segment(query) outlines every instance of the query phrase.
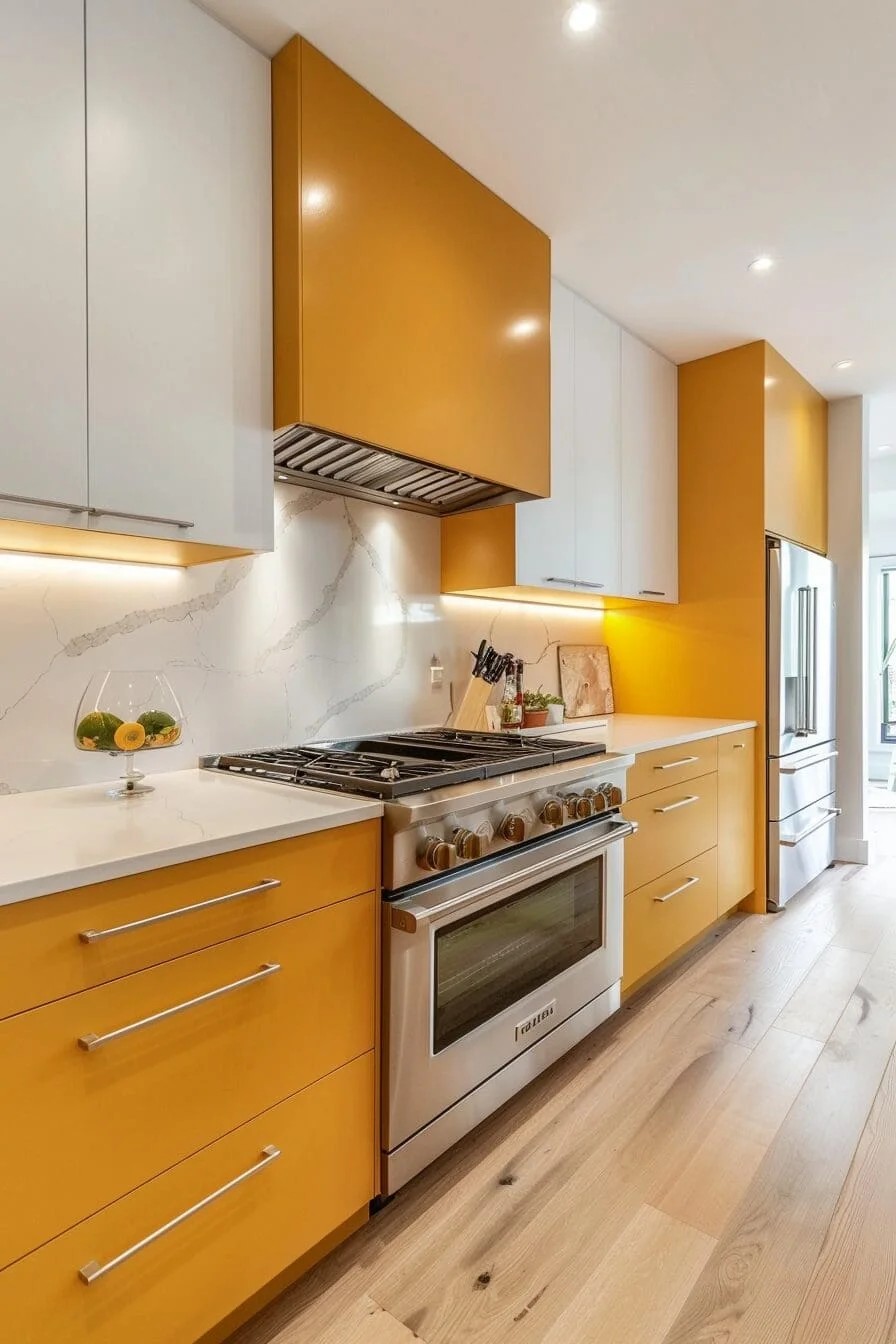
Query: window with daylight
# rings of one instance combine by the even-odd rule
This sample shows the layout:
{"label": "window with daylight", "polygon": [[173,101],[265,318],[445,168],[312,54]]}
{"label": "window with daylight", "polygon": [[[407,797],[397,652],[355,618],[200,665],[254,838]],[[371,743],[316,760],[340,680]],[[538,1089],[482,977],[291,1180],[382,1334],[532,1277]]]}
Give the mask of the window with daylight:
{"label": "window with daylight", "polygon": [[882,665],[881,688],[881,743],[896,743],[896,569],[884,569],[881,574],[881,651]]}

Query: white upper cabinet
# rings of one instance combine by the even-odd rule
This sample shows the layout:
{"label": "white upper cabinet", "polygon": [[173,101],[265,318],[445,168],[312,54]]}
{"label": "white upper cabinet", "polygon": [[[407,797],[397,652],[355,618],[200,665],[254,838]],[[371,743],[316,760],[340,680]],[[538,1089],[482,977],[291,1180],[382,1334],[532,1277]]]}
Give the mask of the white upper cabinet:
{"label": "white upper cabinet", "polygon": [[661,602],[678,601],[677,520],[677,367],[632,336],[581,297],[554,280],[551,323],[552,392],[551,498],[516,506],[516,583],[522,586],[574,593],[580,597],[621,596]]}
{"label": "white upper cabinet", "polygon": [[575,458],[576,452],[574,294],[553,280],[551,298],[551,490],[549,498],[516,506],[517,581],[519,585],[575,592],[576,541],[575,528],[576,499]]}
{"label": "white upper cabinet", "polygon": [[619,453],[620,395],[620,327],[577,295],[575,299],[575,491],[576,511],[575,544],[576,553],[575,576],[580,591],[613,594],[619,592],[619,522],[620,506]]}
{"label": "white upper cabinet", "polygon": [[0,517],[77,526],[84,523],[88,499],[87,464],[83,4],[81,0],[18,0],[4,5],[0,54],[0,170],[4,184],[0,222]]}
{"label": "white upper cabinet", "polygon": [[678,478],[677,451],[677,367],[628,333],[622,332],[621,427],[622,467],[621,562],[621,594],[646,600],[675,603],[678,599]]}
{"label": "white upper cabinet", "polygon": [[87,231],[89,354],[89,486],[92,528],[259,549],[272,546],[270,62],[186,0],[87,0]]}

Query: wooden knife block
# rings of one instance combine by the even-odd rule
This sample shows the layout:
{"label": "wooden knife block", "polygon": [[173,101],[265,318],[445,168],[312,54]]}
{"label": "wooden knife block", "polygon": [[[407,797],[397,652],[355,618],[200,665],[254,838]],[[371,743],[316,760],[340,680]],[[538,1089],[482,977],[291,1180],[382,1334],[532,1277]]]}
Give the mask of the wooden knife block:
{"label": "wooden knife block", "polygon": [[478,677],[472,676],[459,706],[453,716],[451,726],[456,729],[466,731],[489,731],[485,710],[495,686]]}

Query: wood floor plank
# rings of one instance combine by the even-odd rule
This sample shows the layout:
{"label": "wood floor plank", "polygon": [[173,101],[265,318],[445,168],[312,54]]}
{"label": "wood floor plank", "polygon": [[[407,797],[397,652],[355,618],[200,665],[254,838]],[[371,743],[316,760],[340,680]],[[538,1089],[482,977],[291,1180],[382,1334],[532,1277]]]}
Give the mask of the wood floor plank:
{"label": "wood floor plank", "polygon": [[420,1336],[399,1322],[374,1301],[365,1295],[351,1304],[331,1326],[321,1334],[309,1334],[307,1321],[301,1327],[295,1326],[280,1336],[280,1344],[321,1344],[409,1344],[422,1340]]}
{"label": "wood floor plank", "polygon": [[769,1150],[689,1298],[666,1337],[666,1344],[782,1344],[793,1326],[841,1190],[896,1040],[896,936],[891,930],[872,959],[857,989]]}
{"label": "wood floor plank", "polygon": [[892,1056],[816,1265],[792,1334],[792,1344],[842,1344],[846,1341],[859,1341],[863,1344],[889,1344],[896,1336],[896,1059]]}
{"label": "wood floor plank", "polygon": [[543,1344],[592,1344],[600,1339],[628,1344],[655,1344],[671,1324],[716,1244],[714,1239],[650,1206],[644,1204],[602,1262],[543,1337]]}
{"label": "wood floor plank", "polygon": [[780,1013],[775,1024],[778,1028],[823,1042],[827,1040],[845,1008],[870,960],[870,955],[833,944],[827,946]]}
{"label": "wood floor plank", "polygon": [[765,1154],[820,1054],[822,1043],[773,1028],[764,1037],[712,1111],[702,1131],[690,1137],[690,1150],[676,1175],[657,1201],[658,1207],[671,1216],[686,1221],[717,1239],[748,1187]]}

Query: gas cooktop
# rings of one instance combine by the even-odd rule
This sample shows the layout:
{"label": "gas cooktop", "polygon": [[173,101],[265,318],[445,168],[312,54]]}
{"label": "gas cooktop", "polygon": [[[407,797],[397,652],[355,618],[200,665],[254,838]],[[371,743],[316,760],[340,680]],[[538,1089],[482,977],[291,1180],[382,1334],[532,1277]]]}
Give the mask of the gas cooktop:
{"label": "gas cooktop", "polygon": [[372,736],[219,756],[210,761],[212,768],[274,781],[391,799],[467,782],[491,778],[515,771],[532,770],[576,759],[603,755],[607,749],[601,744],[546,737],[526,737],[510,732],[497,734],[441,729]]}

